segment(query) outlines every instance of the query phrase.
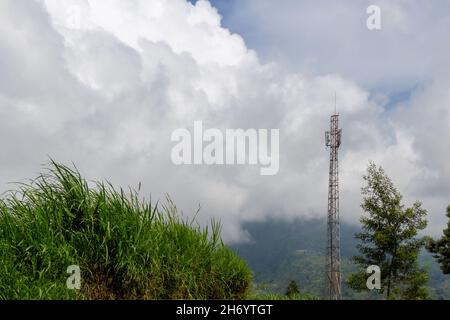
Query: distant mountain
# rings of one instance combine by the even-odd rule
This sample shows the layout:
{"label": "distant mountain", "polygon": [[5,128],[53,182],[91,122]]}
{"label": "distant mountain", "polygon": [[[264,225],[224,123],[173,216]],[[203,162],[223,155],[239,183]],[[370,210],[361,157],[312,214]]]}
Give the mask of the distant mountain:
{"label": "distant mountain", "polygon": [[[262,291],[274,293],[284,293],[290,281],[295,280],[299,284],[301,292],[321,296],[325,294],[325,284],[324,280],[325,272],[326,236],[326,220],[316,219],[307,220],[297,219],[292,221],[270,220],[263,222],[255,222],[247,223],[243,226],[251,236],[251,242],[233,245],[233,249],[248,262],[255,275],[255,281]],[[431,295],[436,299],[450,299],[450,275],[443,275],[438,265],[429,253],[425,252],[420,256],[420,263],[428,268],[430,277],[429,284]],[[359,232],[359,227],[341,222],[341,254],[343,279],[358,268],[349,261],[351,257],[358,253],[356,247],[357,242],[354,238],[354,234]],[[375,293],[369,292],[357,293],[347,287],[343,280],[343,299],[375,299],[380,297]]]}

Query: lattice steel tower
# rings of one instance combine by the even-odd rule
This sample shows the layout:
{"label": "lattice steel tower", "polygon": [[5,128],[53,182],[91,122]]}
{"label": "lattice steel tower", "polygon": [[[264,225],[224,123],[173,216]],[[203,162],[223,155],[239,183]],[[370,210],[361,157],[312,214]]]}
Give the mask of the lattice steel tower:
{"label": "lattice steel tower", "polygon": [[327,250],[326,273],[326,281],[328,294],[330,299],[337,300],[341,298],[341,283],[340,260],[340,239],[339,216],[339,187],[338,164],[338,152],[341,142],[341,130],[338,126],[338,115],[335,111],[330,120],[330,131],[326,131],[325,138],[326,146],[330,148],[330,160],[329,177],[328,200],[327,229]]}

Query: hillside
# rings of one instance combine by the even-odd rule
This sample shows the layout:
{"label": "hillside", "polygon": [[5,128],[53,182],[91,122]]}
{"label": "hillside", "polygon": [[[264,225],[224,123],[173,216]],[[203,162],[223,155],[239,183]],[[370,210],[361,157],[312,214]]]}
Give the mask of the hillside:
{"label": "hillside", "polygon": [[[317,219],[313,220],[296,220],[287,222],[271,220],[264,222],[247,223],[244,227],[249,233],[252,239],[249,243],[233,245],[233,250],[248,262],[255,274],[255,282],[259,289],[264,292],[283,293],[291,280],[295,280],[299,283],[301,292],[321,296],[325,293],[324,278],[325,272],[324,261],[326,249],[326,224],[324,220]],[[419,262],[429,270],[429,288],[433,299],[450,299],[450,276],[442,274],[437,264],[428,252],[423,252]],[[345,279],[356,267],[350,262],[350,258],[357,253],[356,246],[356,241],[352,236],[359,231],[357,226],[341,223],[341,250],[343,278]],[[379,298],[375,293],[357,293],[351,290],[343,282],[343,299],[364,299]]]}

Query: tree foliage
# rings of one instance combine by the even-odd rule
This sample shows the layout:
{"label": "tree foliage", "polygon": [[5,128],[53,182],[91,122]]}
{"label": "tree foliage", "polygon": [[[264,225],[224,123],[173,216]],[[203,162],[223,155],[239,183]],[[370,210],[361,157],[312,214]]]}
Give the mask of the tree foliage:
{"label": "tree foliage", "polygon": [[352,288],[359,291],[366,289],[366,268],[373,264],[381,268],[381,288],[379,292],[389,299],[428,299],[428,294],[424,286],[427,282],[428,278],[427,274],[423,269],[419,268],[417,260],[420,250],[424,245],[424,239],[417,237],[418,232],[427,226],[426,217],[427,212],[421,206],[421,202],[416,202],[409,208],[405,208],[402,204],[402,196],[381,167],[377,167],[374,163],[370,163],[364,176],[365,185],[362,189],[363,201],[361,206],[366,215],[361,218],[362,231],[354,236],[360,241],[357,247],[361,255],[353,257],[353,262],[359,265],[362,269],[359,273],[352,274],[348,280],[348,285]]}
{"label": "tree foliage", "polygon": [[291,296],[300,294],[300,290],[298,284],[297,285],[296,281],[292,280],[289,284],[287,288],[286,293],[287,296]]}
{"label": "tree foliage", "polygon": [[447,228],[443,231],[443,235],[440,239],[436,240],[430,239],[427,245],[427,249],[432,253],[439,263],[444,274],[450,274],[450,204],[447,208],[447,214],[446,214],[449,219],[447,226]]}

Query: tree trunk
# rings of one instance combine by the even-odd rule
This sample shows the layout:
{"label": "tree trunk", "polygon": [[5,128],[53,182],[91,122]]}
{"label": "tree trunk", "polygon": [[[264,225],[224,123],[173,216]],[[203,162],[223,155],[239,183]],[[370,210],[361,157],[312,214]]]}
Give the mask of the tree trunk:
{"label": "tree trunk", "polygon": [[391,260],[391,262],[389,266],[388,281],[387,294],[387,298],[389,298],[391,289],[391,285],[392,269],[395,257],[396,256],[397,246],[396,246],[393,253]]}

